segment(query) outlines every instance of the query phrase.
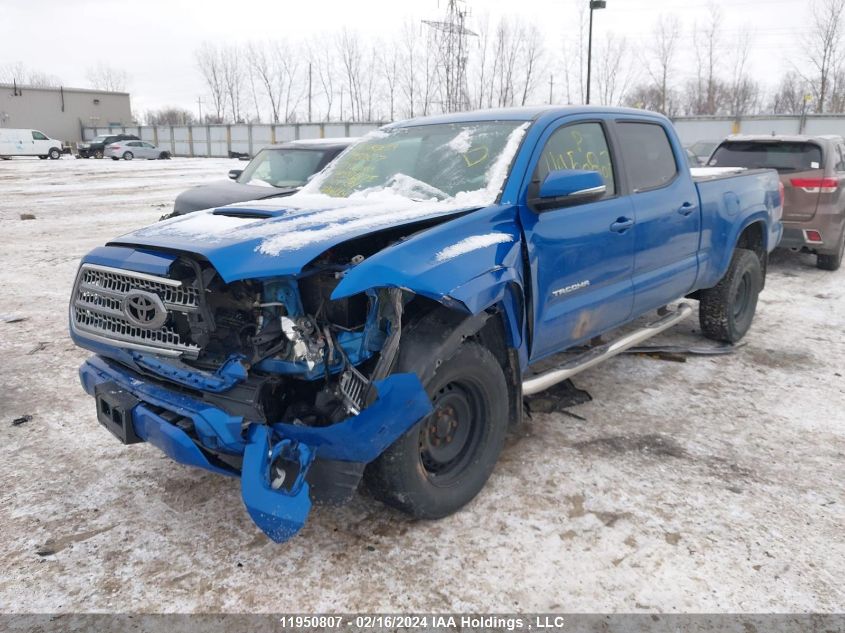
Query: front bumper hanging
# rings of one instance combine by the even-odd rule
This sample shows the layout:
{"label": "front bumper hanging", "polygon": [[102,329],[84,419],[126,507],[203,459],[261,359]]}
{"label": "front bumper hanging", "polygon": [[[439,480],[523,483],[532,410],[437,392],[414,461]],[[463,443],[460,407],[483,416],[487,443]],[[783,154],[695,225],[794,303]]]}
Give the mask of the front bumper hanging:
{"label": "front bumper hanging", "polygon": [[[284,423],[269,425],[247,421],[184,393],[176,392],[151,381],[121,365],[94,355],[79,368],[80,378],[85,391],[97,399],[98,420],[124,443],[144,441],[154,445],[177,462],[231,476],[240,476],[243,502],[255,524],[274,541],[283,542],[295,535],[304,525],[311,507],[307,474],[315,459],[366,463],[371,462],[432,409],[429,398],[416,374],[395,374],[374,383],[378,396],[374,403],[357,415],[327,427],[309,427]],[[232,461],[219,458],[226,455],[243,458],[240,471],[230,465]]]}

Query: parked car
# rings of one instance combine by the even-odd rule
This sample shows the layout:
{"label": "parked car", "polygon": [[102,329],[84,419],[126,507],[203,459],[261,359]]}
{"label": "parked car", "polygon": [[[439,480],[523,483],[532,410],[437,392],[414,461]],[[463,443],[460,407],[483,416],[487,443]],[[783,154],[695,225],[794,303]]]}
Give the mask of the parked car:
{"label": "parked car", "polygon": [[[125,444],[147,441],[182,463],[241,478],[242,499],[252,519],[272,539],[283,542],[302,528],[313,501],[349,501],[363,477],[376,497],[418,518],[440,518],[458,510],[478,493],[493,470],[509,427],[520,424],[523,395],[538,393],[665,330],[695,312],[685,296],[700,301],[699,322],[705,337],[735,343],[749,331],[765,277],[767,256],[781,238],[781,195],[776,171],[705,170],[694,179],[669,119],[640,110],[597,107],[551,107],[495,110],[437,116],[393,124],[353,145],[300,191],[284,199],[256,201],[193,213],[137,230],[83,257],[70,303],[71,337],[94,354],[79,369],[83,388],[95,398],[98,421]],[[566,350],[579,350],[558,365],[535,374],[537,362]],[[618,335],[616,329],[654,311],[657,319]]]}
{"label": "parked car", "polygon": [[697,155],[689,148],[685,148],[685,155],[687,159],[687,162],[690,167],[699,167],[704,165],[705,163],[701,161]]}
{"label": "parked car", "polygon": [[689,146],[689,150],[696,156],[700,165],[706,165],[712,153],[719,144],[721,142],[717,140],[702,140],[694,143]]}
{"label": "parked car", "polygon": [[113,135],[101,135],[97,136],[90,141],[79,143],[77,147],[77,156],[80,158],[92,158],[99,159],[103,158],[106,146],[120,141],[141,140],[137,136],[130,134],[117,134]]}
{"label": "parked car", "polygon": [[845,143],[840,136],[737,136],[730,137],[719,145],[708,163],[712,166],[723,166],[755,168],[764,167],[778,170],[785,192],[784,217],[784,235],[781,246],[817,254],[817,268],[833,271],[840,267],[845,249]]}
{"label": "parked car", "polygon": [[62,140],[53,139],[36,129],[12,129],[0,128],[0,158],[6,159],[16,156],[37,156],[42,159],[50,158],[54,160],[62,157]]}
{"label": "parked car", "polygon": [[301,140],[263,148],[242,170],[234,169],[229,172],[229,180],[218,181],[192,188],[176,197],[173,213],[169,217],[238,202],[290,195],[306,183],[311,176],[321,170],[341,152],[358,139],[348,138]]}
{"label": "parked car", "polygon": [[143,159],[171,159],[170,152],[161,149],[149,142],[138,140],[130,140],[128,141],[120,141],[106,145],[104,155],[115,160],[123,159],[126,160],[132,160],[136,158]]}

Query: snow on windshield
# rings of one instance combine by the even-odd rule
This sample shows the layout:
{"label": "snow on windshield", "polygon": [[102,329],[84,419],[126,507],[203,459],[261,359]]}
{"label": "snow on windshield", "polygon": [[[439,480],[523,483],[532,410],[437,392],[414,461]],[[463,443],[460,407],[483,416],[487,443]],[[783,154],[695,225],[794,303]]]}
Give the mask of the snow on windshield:
{"label": "snow on windshield", "polygon": [[[325,171],[295,194],[278,201],[263,201],[257,204],[249,203],[247,208],[272,208],[282,213],[268,219],[261,219],[215,215],[210,211],[194,213],[165,221],[138,231],[136,235],[147,237],[164,236],[214,242],[261,239],[255,251],[274,256],[303,249],[315,244],[331,242],[403,224],[437,217],[493,204],[501,191],[511,163],[528,126],[528,122],[511,125],[495,158],[483,174],[485,184],[481,189],[460,191],[450,194],[425,181],[401,172],[394,172],[379,186],[367,187],[343,197],[335,197],[320,191],[321,183],[325,181]],[[452,131],[450,139],[461,133]],[[232,206],[246,207],[247,203]]]}
{"label": "snow on windshield", "polygon": [[486,121],[466,124],[455,123],[401,127],[369,135],[341,155],[326,169],[303,188],[303,193],[320,193],[345,199],[357,193],[389,189],[414,199],[469,200],[481,206],[493,203],[501,190],[510,165],[528,126],[528,122]]}

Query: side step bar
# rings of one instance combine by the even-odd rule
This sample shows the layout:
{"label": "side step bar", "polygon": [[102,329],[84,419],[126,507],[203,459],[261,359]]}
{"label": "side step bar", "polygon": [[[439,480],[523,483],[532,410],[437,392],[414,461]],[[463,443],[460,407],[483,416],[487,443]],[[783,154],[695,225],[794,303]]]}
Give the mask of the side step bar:
{"label": "side step bar", "polygon": [[625,335],[613,341],[592,348],[570,359],[559,366],[527,379],[523,383],[523,394],[528,396],[541,392],[577,374],[617,355],[637,345],[675,325],[692,314],[694,308],[688,303],[682,302],[674,310],[669,312],[656,321],[649,324],[640,329]]}

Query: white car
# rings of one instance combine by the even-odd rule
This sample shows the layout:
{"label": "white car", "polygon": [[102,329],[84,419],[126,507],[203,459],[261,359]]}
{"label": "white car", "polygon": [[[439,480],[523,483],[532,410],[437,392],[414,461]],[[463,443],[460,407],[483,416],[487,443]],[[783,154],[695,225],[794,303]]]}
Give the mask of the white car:
{"label": "white car", "polygon": [[0,158],[7,159],[13,156],[37,156],[42,159],[59,159],[62,154],[62,141],[50,138],[40,131],[33,129],[12,129],[0,128]]}
{"label": "white car", "polygon": [[104,156],[117,160],[121,159],[128,160],[133,160],[134,158],[145,159],[168,159],[172,157],[169,152],[161,149],[146,141],[136,140],[124,140],[107,145],[105,148]]}

